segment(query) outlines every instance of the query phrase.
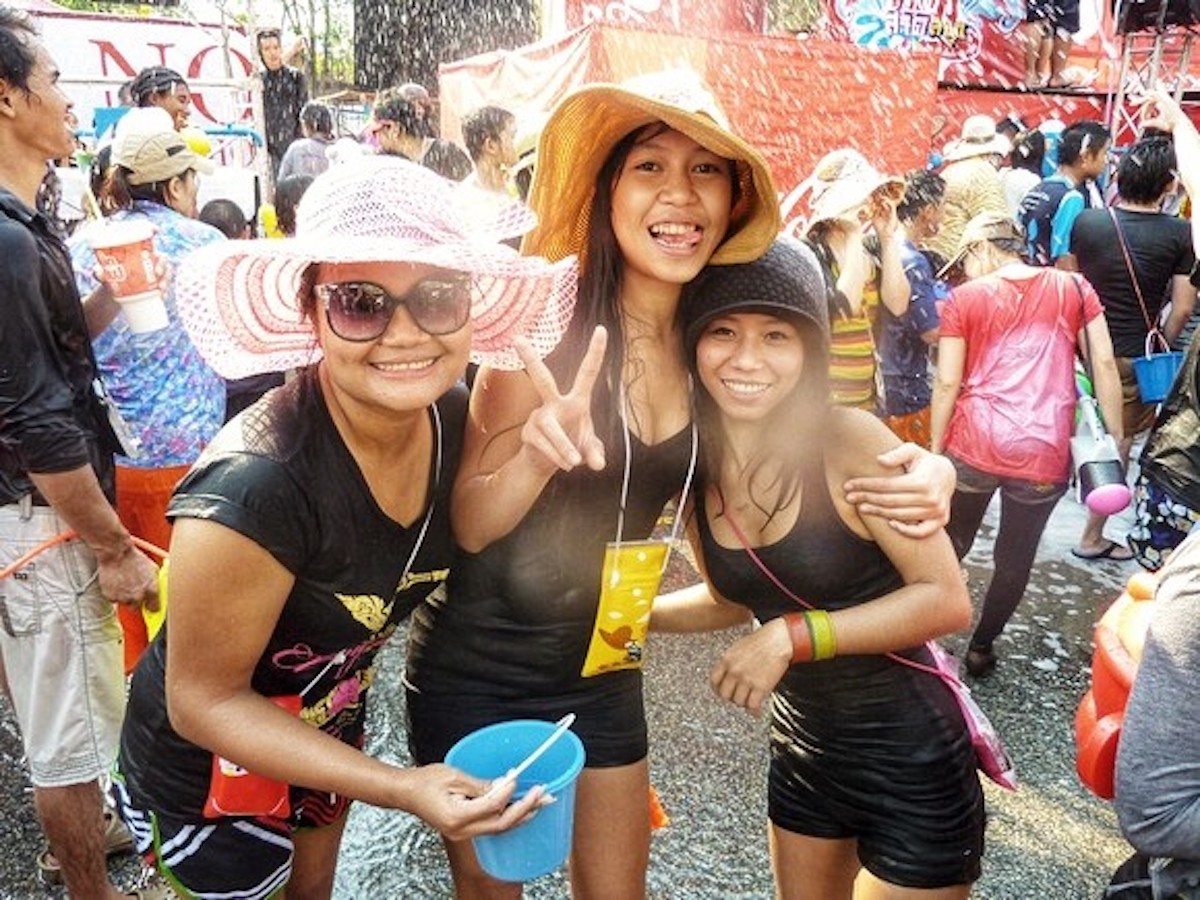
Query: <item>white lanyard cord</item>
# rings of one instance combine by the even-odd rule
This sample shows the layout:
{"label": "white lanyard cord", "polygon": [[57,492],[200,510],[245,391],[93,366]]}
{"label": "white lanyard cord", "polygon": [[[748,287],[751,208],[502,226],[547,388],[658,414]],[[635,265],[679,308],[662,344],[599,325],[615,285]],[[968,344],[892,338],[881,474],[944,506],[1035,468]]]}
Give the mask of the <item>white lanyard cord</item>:
{"label": "white lanyard cord", "polygon": [[[434,429],[434,472],[429,501],[418,535],[397,584],[403,585],[419,553],[429,527],[436,504],[437,491],[440,484],[442,465],[443,433],[440,414],[436,403],[430,406]],[[331,667],[342,664],[346,658],[346,651],[339,651],[310,681],[299,693],[302,699],[321,679]]]}
{"label": "white lanyard cord", "polygon": [[[627,408],[627,397],[623,379],[619,386],[619,405],[625,454],[615,547],[618,553],[623,541],[623,529],[631,475],[632,453]],[[677,507],[663,567],[665,569],[678,536],[688,496],[693,483],[698,457],[698,433],[693,414],[690,424],[690,449],[688,469],[684,481]],[[692,390],[691,380],[689,375],[689,398]]]}

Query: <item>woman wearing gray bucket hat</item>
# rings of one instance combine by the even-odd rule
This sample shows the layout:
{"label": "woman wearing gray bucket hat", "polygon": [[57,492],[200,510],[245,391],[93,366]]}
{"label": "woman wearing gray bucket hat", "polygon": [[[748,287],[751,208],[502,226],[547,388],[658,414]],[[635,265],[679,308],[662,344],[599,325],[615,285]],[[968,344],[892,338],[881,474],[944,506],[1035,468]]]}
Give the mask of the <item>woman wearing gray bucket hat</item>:
{"label": "woman wearing gray bucket hat", "polygon": [[460,382],[470,356],[493,365],[512,364],[511,344],[519,334],[544,353],[557,341],[575,298],[574,259],[551,264],[503,245],[533,224],[529,212],[515,203],[488,228],[460,214],[449,182],[408,161],[380,158],[333,169],[316,179],[299,206],[296,239],[227,242],[201,249],[186,260],[176,278],[191,335],[210,363],[227,378],[301,366],[299,374],[229,422],[175,491],[168,513],[175,521],[169,562],[167,622],[134,672],[112,792],[140,851],[183,896],[329,897],[346,814],[353,800],[411,812],[455,839],[502,831],[522,821],[541,802],[539,789],[511,806],[512,784],[496,787],[440,764],[410,769],[363,754],[367,694],[375,676],[374,657],[410,612],[444,580],[454,554],[449,522],[450,489],[458,466],[467,398]]}
{"label": "woman wearing gray bucket hat", "polygon": [[781,241],[754,263],[711,270],[689,287],[683,310],[688,357],[697,386],[696,405],[702,450],[689,537],[708,584],[656,598],[650,623],[655,630],[686,632],[763,623],[728,647],[709,678],[718,695],[758,715],[769,699],[771,758],[768,782],[771,851],[778,897],[891,896],[895,886],[964,899],[980,874],[985,812],[973,748],[956,700],[940,678],[906,664],[934,665],[924,642],[967,625],[971,606],[950,542],[941,530],[919,540],[899,534],[877,517],[863,516],[837,495],[845,479],[880,470],[876,456],[899,441],[880,421],[866,412],[831,406],[828,387],[829,337],[822,280],[816,259],[803,247]]}

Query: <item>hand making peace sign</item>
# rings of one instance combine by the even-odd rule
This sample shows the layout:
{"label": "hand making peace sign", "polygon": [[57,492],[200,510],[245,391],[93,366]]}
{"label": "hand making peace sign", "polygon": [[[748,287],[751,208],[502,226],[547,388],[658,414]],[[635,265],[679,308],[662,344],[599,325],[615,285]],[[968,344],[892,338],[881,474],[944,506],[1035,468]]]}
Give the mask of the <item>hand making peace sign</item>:
{"label": "hand making peace sign", "polygon": [[541,405],[530,414],[521,432],[522,441],[560,469],[568,471],[583,463],[596,472],[605,467],[604,447],[594,430],[591,412],[592,392],[602,369],[607,339],[606,328],[597,326],[570,389],[565,393],[560,393],[554,376],[523,339],[516,340],[514,347],[542,401]]}

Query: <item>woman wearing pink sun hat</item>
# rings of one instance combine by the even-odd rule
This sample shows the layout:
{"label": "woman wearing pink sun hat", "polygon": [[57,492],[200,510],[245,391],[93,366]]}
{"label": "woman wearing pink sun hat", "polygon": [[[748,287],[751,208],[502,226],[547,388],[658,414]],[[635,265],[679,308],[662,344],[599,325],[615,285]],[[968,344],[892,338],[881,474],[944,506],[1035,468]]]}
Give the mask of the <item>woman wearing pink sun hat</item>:
{"label": "woman wearing pink sun hat", "polygon": [[504,830],[526,819],[542,801],[539,789],[509,807],[511,794],[441,764],[406,770],[360,751],[375,654],[414,607],[443,580],[454,556],[448,513],[466,414],[466,394],[460,383],[469,358],[500,366],[517,364],[511,342],[521,334],[543,354],[557,341],[575,298],[574,260],[550,264],[502,245],[532,225],[530,213],[514,204],[491,228],[465,224],[447,181],[407,161],[374,158],[318,176],[301,203],[294,240],[224,242],[194,253],[179,268],[176,287],[192,339],[211,365],[227,379],[300,366],[300,374],[228,423],[179,486],[167,512],[175,521],[170,558],[168,621],[134,672],[112,792],[140,852],[185,896],[329,896],[348,806],[355,800],[411,812],[455,839]]}

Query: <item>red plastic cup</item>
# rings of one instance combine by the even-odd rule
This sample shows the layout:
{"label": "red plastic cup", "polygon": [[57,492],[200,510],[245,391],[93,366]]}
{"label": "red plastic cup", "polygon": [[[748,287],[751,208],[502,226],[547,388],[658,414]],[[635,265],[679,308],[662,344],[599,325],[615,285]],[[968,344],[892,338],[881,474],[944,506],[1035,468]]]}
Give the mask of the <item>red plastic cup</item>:
{"label": "red plastic cup", "polygon": [[88,235],[98,263],[103,270],[105,281],[110,284],[129,329],[135,333],[153,332],[168,327],[169,321],[158,283],[156,268],[157,260],[152,241],[154,229],[150,222],[142,220],[125,220],[102,224]]}

